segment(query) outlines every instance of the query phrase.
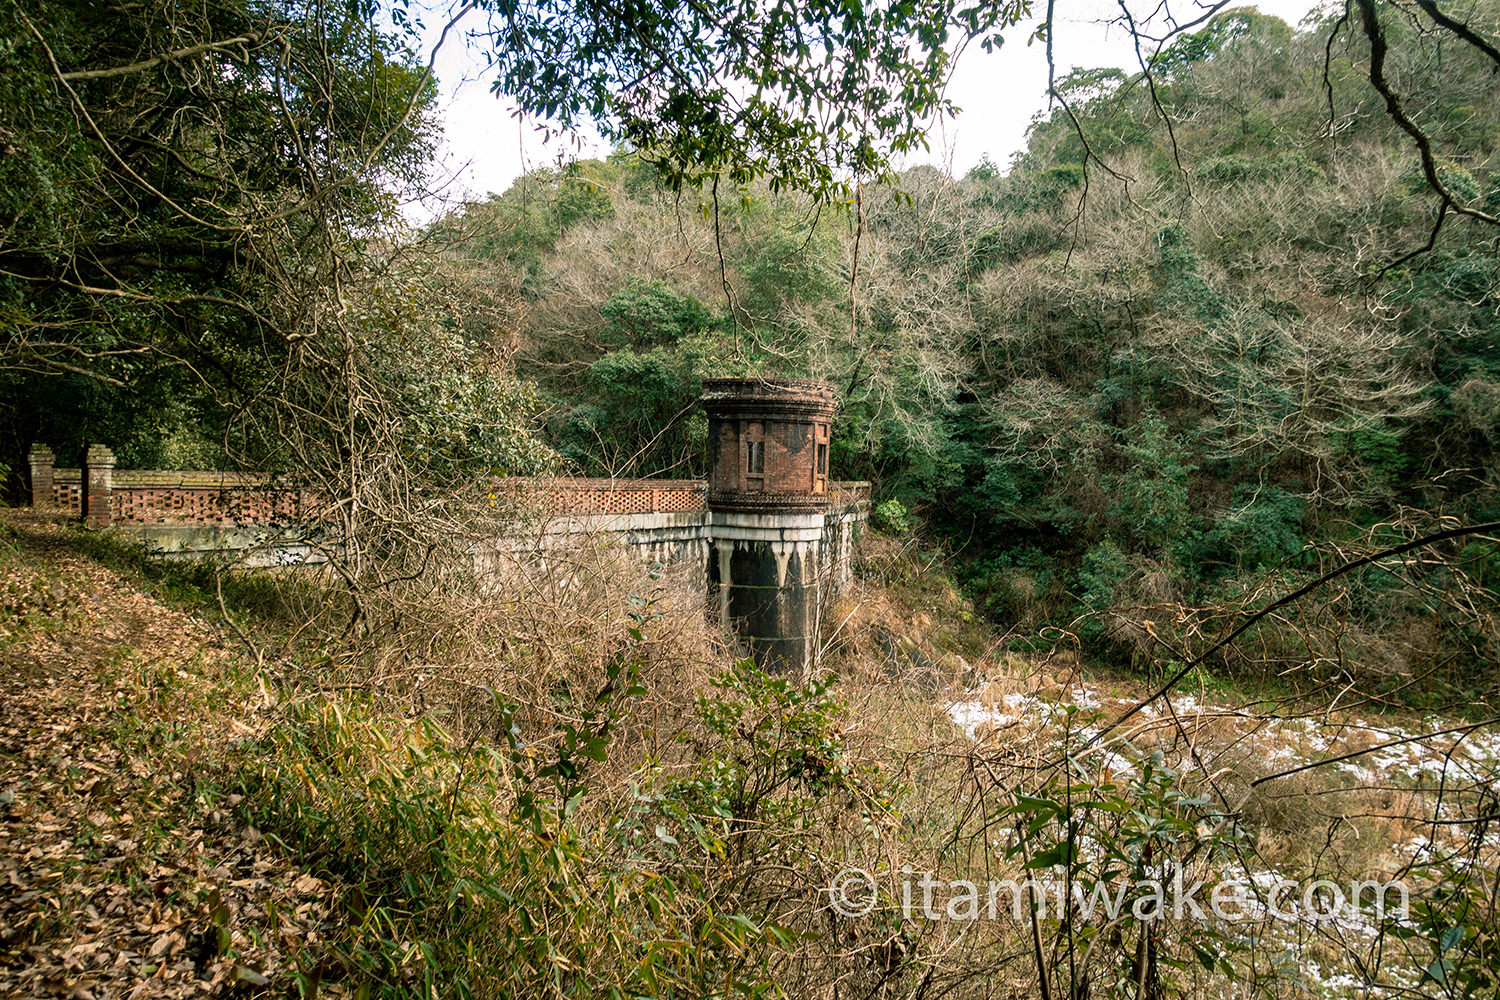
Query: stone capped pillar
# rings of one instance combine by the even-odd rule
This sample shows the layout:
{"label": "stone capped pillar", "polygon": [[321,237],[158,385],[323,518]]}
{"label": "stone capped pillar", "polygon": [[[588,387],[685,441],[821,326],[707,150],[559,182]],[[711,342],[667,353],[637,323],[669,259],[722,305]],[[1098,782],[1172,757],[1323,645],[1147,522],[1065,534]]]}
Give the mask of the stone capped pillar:
{"label": "stone capped pillar", "polygon": [[704,380],[703,404],[708,416],[712,468],[707,503],[710,518],[709,591],[724,626],[739,634],[762,667],[801,670],[813,664],[818,638],[818,611],[824,583],[819,576],[819,549],[824,533],[828,500],[828,455],[831,421],[837,404],[831,386],[807,380],[745,378]]}
{"label": "stone capped pillar", "polygon": [[45,444],[33,443],[28,454],[31,474],[31,505],[36,508],[52,507],[54,503],[54,479],[55,455]]}
{"label": "stone capped pillar", "polygon": [[86,454],[84,469],[83,496],[83,519],[89,527],[108,527],[112,519],[112,477],[116,459],[113,453],[107,446],[96,444],[90,446]]}

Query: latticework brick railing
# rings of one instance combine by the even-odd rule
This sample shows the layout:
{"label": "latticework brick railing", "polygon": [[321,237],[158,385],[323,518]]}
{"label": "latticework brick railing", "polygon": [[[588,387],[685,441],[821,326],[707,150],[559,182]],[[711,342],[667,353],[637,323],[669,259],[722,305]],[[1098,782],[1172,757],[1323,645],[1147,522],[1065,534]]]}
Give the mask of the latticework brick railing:
{"label": "latticework brick railing", "polygon": [[837,481],[829,483],[830,501],[833,505],[866,504],[870,502],[872,495],[872,484],[866,481]]}
{"label": "latticework brick railing", "polygon": [[305,493],[296,489],[268,487],[264,479],[225,473],[191,472],[158,472],[126,470],[116,473],[112,496],[112,515],[117,522],[137,524],[191,523],[206,524],[235,524],[294,523],[311,514]]}
{"label": "latticework brick railing", "polygon": [[[708,485],[705,481],[683,480],[644,480],[564,478],[505,479],[506,488],[525,506],[549,516],[576,516],[689,512],[705,509],[708,497]],[[827,500],[835,505],[867,503],[872,489],[868,482],[837,482],[831,484]],[[823,499],[803,494],[743,494],[763,497],[765,508],[794,507],[809,501],[816,503]]]}
{"label": "latticework brick railing", "polygon": [[[237,525],[298,522],[314,516],[308,493],[274,485],[265,477],[232,473],[191,471],[115,470],[110,452],[99,445],[90,450],[91,469],[53,468],[51,451],[38,445],[31,453],[34,504],[49,503],[72,515],[84,516],[93,524],[182,524]],[[704,510],[707,499],[707,483],[695,480],[513,477],[496,481],[492,488],[520,506],[546,517],[680,513]],[[831,482],[829,500],[836,505],[866,503],[871,495],[869,483]],[[777,498],[767,495],[773,507]]]}
{"label": "latticework brick railing", "polygon": [[[214,525],[284,523],[300,521],[310,513],[305,494],[297,489],[269,487],[265,478],[228,473],[195,471],[114,470],[109,489],[109,524],[205,524]],[[52,503],[62,511],[82,517],[84,501],[84,470],[59,468],[53,470]]]}
{"label": "latticework brick railing", "polygon": [[81,516],[83,499],[83,474],[81,469],[58,468],[53,470],[53,478],[51,486],[51,501],[53,505],[74,516]]}
{"label": "latticework brick railing", "polygon": [[672,513],[701,510],[705,503],[706,483],[693,480],[636,480],[593,478],[518,478],[500,480],[501,487],[523,506],[547,516],[579,516],[633,514]]}

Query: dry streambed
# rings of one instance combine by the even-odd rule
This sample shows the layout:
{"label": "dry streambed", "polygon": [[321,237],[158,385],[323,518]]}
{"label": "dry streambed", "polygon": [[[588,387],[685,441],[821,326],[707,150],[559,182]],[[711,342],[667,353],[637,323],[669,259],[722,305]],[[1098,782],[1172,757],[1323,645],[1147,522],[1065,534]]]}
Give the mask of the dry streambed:
{"label": "dry streambed", "polygon": [[1500,789],[1500,729],[1434,716],[1379,717],[1346,711],[1271,714],[1190,694],[1158,700],[1097,741],[1104,727],[1137,704],[1084,682],[1029,691],[1014,681],[1001,680],[968,691],[945,706],[950,719],[983,748],[1057,753],[1066,747],[1096,783],[1126,788],[1152,755],[1181,774],[1184,787],[1211,787],[1221,800],[1239,806],[1245,841],[1238,860],[1221,862],[1216,877],[1247,888],[1260,907],[1252,930],[1256,948],[1293,965],[1303,990],[1324,997],[1446,994],[1424,974],[1434,959],[1426,939],[1402,940],[1397,930],[1416,926],[1412,919],[1348,907],[1334,914],[1310,915],[1289,904],[1272,920],[1263,901],[1278,881],[1296,883],[1289,900],[1319,878],[1346,885],[1351,878],[1400,881],[1416,899],[1453,880],[1477,879],[1480,888],[1495,882],[1500,853],[1500,824],[1485,821]]}

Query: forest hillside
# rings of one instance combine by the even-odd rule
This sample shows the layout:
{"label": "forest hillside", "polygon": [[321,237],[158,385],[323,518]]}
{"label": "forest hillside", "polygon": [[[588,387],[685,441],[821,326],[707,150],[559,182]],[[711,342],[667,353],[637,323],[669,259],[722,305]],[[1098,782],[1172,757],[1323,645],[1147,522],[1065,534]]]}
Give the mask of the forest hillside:
{"label": "forest hillside", "polygon": [[[1128,660],[1134,644],[1125,609],[1231,604],[1268,573],[1307,574],[1342,548],[1458,520],[1495,520],[1500,277],[1493,226],[1440,210],[1409,136],[1389,120],[1362,73],[1360,46],[1327,19],[1296,28],[1244,9],[1174,43],[1153,83],[1113,70],[1077,71],[1057,84],[1063,106],[1033,125],[1027,149],[1005,168],[986,164],[958,178],[926,166],[904,172],[896,189],[867,185],[850,204],[822,206],[754,186],[670,193],[634,154],[540,170],[438,225],[492,293],[510,295],[517,315],[504,336],[518,376],[537,388],[547,442],[581,474],[702,475],[706,424],[695,405],[702,376],[749,372],[814,376],[838,386],[843,401],[833,447],[837,473],[872,480],[893,526],[914,518],[959,553],[967,588],[1022,649],[1046,626],[1067,630],[1099,657]],[[1480,51],[1416,46],[1399,67],[1409,100],[1439,145],[1447,185],[1477,206],[1500,206],[1495,67]],[[1492,684],[1482,657],[1457,673],[1449,639],[1420,635],[1422,611],[1379,576],[1358,579],[1345,610],[1354,638],[1338,666],[1406,677],[1443,663],[1459,689]],[[1245,656],[1270,677],[1291,663],[1269,647]],[[1397,644],[1362,634],[1390,621],[1409,622]],[[1490,585],[1496,570],[1484,561],[1469,566],[1474,584]]]}

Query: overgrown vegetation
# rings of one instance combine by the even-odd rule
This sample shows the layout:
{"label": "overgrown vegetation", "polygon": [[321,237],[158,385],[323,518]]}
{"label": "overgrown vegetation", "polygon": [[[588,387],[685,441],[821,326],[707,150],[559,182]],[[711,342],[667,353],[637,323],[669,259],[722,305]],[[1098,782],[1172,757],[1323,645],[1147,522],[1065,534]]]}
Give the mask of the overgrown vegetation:
{"label": "overgrown vegetation", "polygon": [[[1423,738],[1414,756],[1379,749],[1417,718],[1283,710],[1278,717],[1184,701],[1102,745],[1096,740],[1114,705],[1135,703],[1129,680],[1097,688],[1068,656],[1036,661],[1000,653],[934,550],[887,538],[871,549],[867,578],[847,595],[840,679],[770,676],[716,648],[692,602],[604,549],[578,557],[592,582],[568,603],[570,618],[538,613],[506,643],[464,641],[396,676],[381,674],[370,653],[351,663],[248,576],[188,564],[177,570],[49,519],[11,513],[0,563],[8,620],[0,645],[13,714],[0,731],[12,844],[50,837],[42,869],[18,858],[0,946],[0,981],[43,996],[52,975],[100,992],[144,982],[160,996],[211,988],[323,996],[813,995],[827,988],[966,996],[1046,984],[1051,996],[1099,990],[1211,996],[1226,982],[1260,996],[1335,995],[1354,982],[1440,993],[1442,983],[1491,984],[1487,832],[1436,833],[1424,817],[1483,816],[1500,742]],[[1388,920],[1374,898],[1328,925],[1299,907],[1314,880],[1402,877],[1414,896],[1410,921]],[[1203,883],[1199,899],[1238,885],[1240,917],[1208,921],[1152,901],[1151,878]],[[465,614],[496,624],[545,600],[547,581],[515,575]],[[851,867],[874,876],[870,912],[851,917],[830,906],[829,885]],[[958,881],[1030,883],[1051,899],[966,897]],[[947,713],[927,682],[959,671],[976,699]],[[1266,874],[1289,880],[1292,920],[1266,918]],[[1273,769],[1330,758],[1336,763],[1265,784]],[[181,611],[230,616],[222,639]],[[896,616],[915,623],[895,644],[883,624]],[[89,905],[136,922],[90,918]]]}
{"label": "overgrown vegetation", "polygon": [[[966,587],[1023,650],[1045,629],[1061,629],[1092,658],[1123,666],[1155,655],[1142,621],[1198,627],[1275,578],[1288,587],[1311,578],[1335,551],[1418,534],[1451,518],[1481,524],[1497,514],[1489,345],[1499,324],[1493,227],[1450,217],[1424,252],[1440,200],[1425,184],[1408,135],[1381,113],[1382,99],[1361,75],[1365,38],[1331,14],[1297,30],[1253,12],[1232,12],[1181,38],[1160,56],[1151,81],[1114,71],[1078,71],[1056,85],[1067,107],[1035,123],[1028,147],[1005,174],[986,164],[957,179],[922,166],[903,174],[898,189],[867,186],[853,205],[829,206],[748,184],[688,195],[655,184],[647,164],[631,152],[523,177],[505,194],[440,223],[476,237],[465,243],[477,264],[503,274],[523,252],[531,313],[517,341],[516,371],[540,388],[551,443],[587,472],[702,474],[704,427],[694,405],[700,376],[735,372],[813,375],[838,386],[842,405],[833,451],[836,467],[932,523],[961,556]],[[1342,592],[1336,670],[1358,672],[1370,692],[1486,691],[1495,683],[1486,640],[1466,630],[1419,636],[1437,580],[1409,586],[1365,573]],[[1451,186],[1479,203],[1492,184],[1494,66],[1481,50],[1428,50],[1390,24],[1406,96],[1439,147]],[[1266,682],[1301,663],[1305,650],[1293,639],[1217,665]]]}
{"label": "overgrown vegetation", "polygon": [[[0,7],[0,175],[1,467],[14,490],[31,440],[50,442],[65,465],[103,436],[129,465],[208,465],[280,474],[319,503],[321,569],[258,576],[211,564],[174,568],[42,518],[7,515],[2,665],[19,722],[0,724],[9,877],[24,897],[0,910],[0,971],[19,989],[381,996],[1183,996],[1471,996],[1495,993],[1497,530],[1496,54],[1494,4],[1475,4],[1457,33],[1443,8],[1356,1],[1296,29],[1248,10],[1185,25],[1139,74],[1097,69],[1062,76],[1017,161],[954,178],[929,167],[891,174],[886,154],[912,149],[957,35],[981,41],[1024,13],[1016,4],[775,4],[711,27],[703,8],[604,8],[485,4],[504,88],[554,122],[596,118],[621,145],[610,158],[541,171],[412,233],[396,210],[425,181],[435,94],[411,9],[225,1],[202,5]],[[771,676],[742,661],[669,567],[641,567],[602,538],[535,562],[489,544],[523,518],[491,480],[507,473],[702,476],[705,426],[696,404],[704,376],[751,373],[816,376],[839,392],[833,471],[877,488],[857,583],[824,610],[823,660],[809,677]],[[1403,879],[1414,905],[1400,920],[1362,902],[1327,922],[1311,897],[1287,920],[1265,910],[1276,878],[1312,891],[1320,880]],[[1149,880],[1180,877],[1249,894],[1244,921],[1149,912]],[[972,919],[960,880],[1037,880],[995,919]],[[868,872],[867,913],[842,913],[829,889],[847,868]],[[220,621],[222,637],[140,595]]]}

